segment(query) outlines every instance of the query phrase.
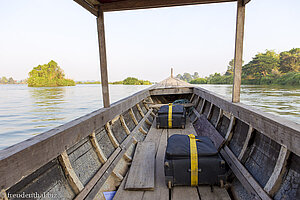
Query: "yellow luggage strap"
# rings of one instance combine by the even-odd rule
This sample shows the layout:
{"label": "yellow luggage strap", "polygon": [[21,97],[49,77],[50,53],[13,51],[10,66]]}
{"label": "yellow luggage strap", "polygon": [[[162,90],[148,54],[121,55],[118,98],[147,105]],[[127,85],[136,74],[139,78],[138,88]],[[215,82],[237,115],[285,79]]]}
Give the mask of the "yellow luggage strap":
{"label": "yellow luggage strap", "polygon": [[193,134],[189,134],[190,142],[190,149],[191,167],[191,186],[197,186],[198,184],[198,160],[197,149],[196,142],[197,140]]}
{"label": "yellow luggage strap", "polygon": [[171,128],[172,128],[172,108],[173,104],[171,103],[169,103],[169,107],[168,118],[168,127]]}

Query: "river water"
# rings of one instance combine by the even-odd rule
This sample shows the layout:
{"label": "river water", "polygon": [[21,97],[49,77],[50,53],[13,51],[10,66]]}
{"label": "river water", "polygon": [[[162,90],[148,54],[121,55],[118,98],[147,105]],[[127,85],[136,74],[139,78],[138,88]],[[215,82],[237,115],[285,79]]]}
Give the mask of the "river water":
{"label": "river water", "polygon": [[[71,87],[39,88],[30,88],[25,85],[0,85],[0,150],[17,143],[84,115],[103,107],[102,100],[101,85],[79,85]],[[267,112],[279,115],[300,124],[300,87],[266,86],[242,86],[241,95],[241,102],[255,107]],[[150,86],[110,85],[110,99],[112,103],[137,92]],[[231,85],[198,85],[228,98],[231,98]]]}

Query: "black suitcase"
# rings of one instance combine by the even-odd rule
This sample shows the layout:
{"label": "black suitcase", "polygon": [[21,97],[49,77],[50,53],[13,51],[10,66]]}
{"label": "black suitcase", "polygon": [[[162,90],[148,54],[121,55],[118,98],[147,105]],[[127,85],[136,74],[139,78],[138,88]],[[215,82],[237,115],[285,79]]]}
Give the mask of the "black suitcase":
{"label": "black suitcase", "polygon": [[157,128],[185,128],[186,120],[186,111],[183,105],[170,104],[168,105],[161,106],[161,107],[158,112],[158,114],[156,118],[156,124]]}
{"label": "black suitcase", "polygon": [[[217,150],[212,142],[209,137],[201,136],[196,136],[195,148],[197,148],[197,154],[194,160],[196,163],[198,159],[198,165],[197,170],[194,170],[195,174],[198,170],[198,177],[195,181],[195,175],[191,181],[191,175],[192,171],[191,167],[190,142],[190,137],[186,135],[176,135],[171,136],[168,140],[165,157],[164,169],[165,171],[165,180],[168,187],[179,185],[199,185],[203,184],[214,185],[218,185],[223,186],[227,178],[226,174],[227,170],[227,165],[226,167],[225,162],[219,155]],[[191,182],[194,181],[194,184]]]}

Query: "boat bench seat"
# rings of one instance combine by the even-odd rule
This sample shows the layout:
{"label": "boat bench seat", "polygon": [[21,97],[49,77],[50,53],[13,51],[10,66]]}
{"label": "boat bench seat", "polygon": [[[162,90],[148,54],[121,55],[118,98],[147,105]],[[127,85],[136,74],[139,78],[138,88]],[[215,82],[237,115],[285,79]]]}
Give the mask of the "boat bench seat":
{"label": "boat bench seat", "polygon": [[193,200],[197,199],[206,200],[227,200],[231,199],[227,193],[226,189],[218,187],[214,187],[204,186],[193,187],[185,186],[177,186],[169,190],[165,183],[164,172],[164,157],[167,144],[167,140],[171,135],[176,134],[196,134],[195,130],[189,119],[187,119],[186,128],[184,129],[156,129],[155,119],[150,129],[150,130],[145,139],[145,141],[153,142],[156,144],[155,169],[155,187],[153,191],[133,191],[124,189],[127,179],[128,173],[120,185],[114,198],[114,200],[166,200],[172,199],[173,200]]}

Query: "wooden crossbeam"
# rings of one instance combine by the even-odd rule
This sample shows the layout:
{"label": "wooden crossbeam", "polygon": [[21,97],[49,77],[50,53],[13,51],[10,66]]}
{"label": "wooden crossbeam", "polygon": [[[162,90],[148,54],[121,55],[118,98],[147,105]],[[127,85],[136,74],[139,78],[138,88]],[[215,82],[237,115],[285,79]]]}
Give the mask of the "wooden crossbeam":
{"label": "wooden crossbeam", "polygon": [[112,143],[115,148],[119,147],[119,144],[117,140],[113,134],[111,128],[111,127],[109,123],[106,123],[105,128],[107,132],[108,136]]}
{"label": "wooden crossbeam", "polygon": [[123,0],[125,1],[120,1],[109,3],[107,3],[103,4],[103,10],[107,12],[108,11],[113,11],[130,10],[139,9],[156,8],[163,7],[180,6],[187,5],[202,4],[215,3],[228,2],[237,1],[235,0],[163,0],[165,1],[157,0]]}
{"label": "wooden crossbeam", "polygon": [[233,129],[235,122],[235,118],[232,114],[230,117],[230,122],[228,127],[227,132],[225,136],[226,141],[229,142],[231,140],[233,133]]}
{"label": "wooden crossbeam", "polygon": [[214,107],[213,103],[211,103],[208,114],[207,113],[207,118],[209,121],[212,115],[213,105]]}
{"label": "wooden crossbeam", "polygon": [[247,135],[243,145],[242,150],[241,150],[239,155],[238,158],[240,161],[242,160],[246,151],[251,137],[254,130],[252,126],[250,124],[249,127]]}
{"label": "wooden crossbeam", "polygon": [[84,0],[73,0],[80,5],[91,13],[96,16],[98,16],[98,8],[95,7]]}
{"label": "wooden crossbeam", "polygon": [[127,135],[131,134],[130,133],[130,131],[126,124],[123,116],[121,115],[120,114],[120,119],[122,126],[124,129]]}
{"label": "wooden crossbeam", "polygon": [[277,191],[280,187],[283,180],[283,177],[287,169],[286,167],[288,158],[289,158],[290,152],[291,151],[288,151],[286,147],[282,146],[281,147],[277,161],[275,166],[273,172],[270,177],[264,188],[264,189],[270,196],[274,196]]}
{"label": "wooden crossbeam", "polygon": [[223,115],[223,110],[220,108],[219,114],[217,120],[215,124],[215,127],[217,127]]}
{"label": "wooden crossbeam", "polygon": [[135,124],[136,125],[138,125],[138,122],[132,109],[133,108],[130,108],[129,113],[131,117]]}
{"label": "wooden crossbeam", "polygon": [[61,165],[63,169],[65,176],[66,176],[69,183],[72,188],[76,194],[79,194],[82,190],[84,187],[82,183],[81,182],[73,169],[73,168],[70,162],[68,155],[66,151],[64,151],[58,158]]}
{"label": "wooden crossbeam", "polygon": [[146,116],[145,115],[142,110],[139,104],[136,104],[138,110],[142,117]]}
{"label": "wooden crossbeam", "polygon": [[89,137],[92,145],[101,163],[104,164],[107,160],[107,159],[105,155],[99,145],[97,140],[96,139],[95,132],[93,132]]}
{"label": "wooden crossbeam", "polygon": [[204,112],[204,108],[206,101],[206,99],[203,99],[203,100],[200,111],[199,110],[199,114],[202,114],[203,110]]}

